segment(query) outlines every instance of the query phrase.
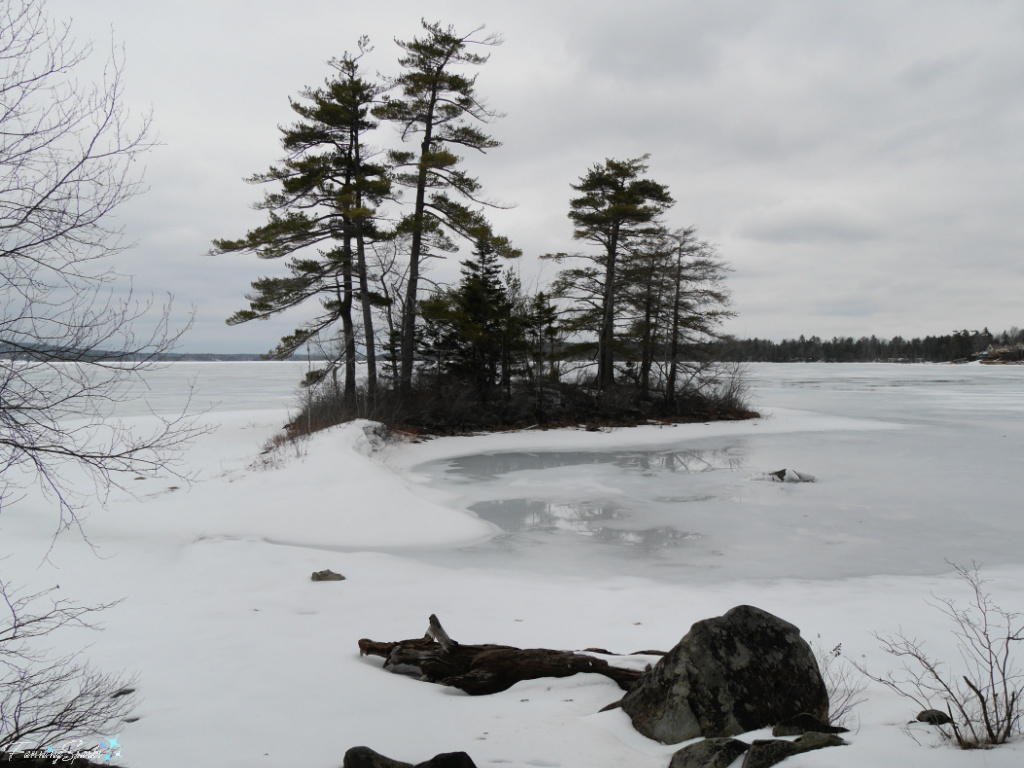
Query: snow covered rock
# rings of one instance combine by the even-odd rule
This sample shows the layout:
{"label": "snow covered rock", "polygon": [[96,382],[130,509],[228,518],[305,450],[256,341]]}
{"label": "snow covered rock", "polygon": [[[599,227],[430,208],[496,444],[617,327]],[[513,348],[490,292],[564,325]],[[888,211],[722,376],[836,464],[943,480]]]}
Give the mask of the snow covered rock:
{"label": "snow covered rock", "polygon": [[749,749],[750,745],[743,741],[731,738],[710,738],[691,744],[676,752],[672,757],[669,768],[726,768]]}
{"label": "snow covered rock", "polygon": [[833,734],[826,734],[814,732],[808,732],[793,741],[781,740],[755,740],[748,751],[742,764],[742,768],[769,768],[794,755],[831,746],[840,746],[848,744],[843,739]]}
{"label": "snow covered rock", "polygon": [[349,748],[344,757],[343,768],[476,768],[475,764],[468,754],[464,752],[456,752],[439,754],[425,762],[415,765],[390,759],[365,746]]}
{"label": "snow covered rock", "polygon": [[824,721],[828,713],[828,695],[812,651],[795,626],[754,606],[737,606],[720,617],[696,622],[682,640],[650,670],[622,700],[622,709],[631,717],[634,729],[665,744],[673,744],[699,737],[726,737],[769,726],[804,712]]}
{"label": "snow covered rock", "polygon": [[950,717],[947,713],[940,710],[932,709],[926,709],[919,713],[916,718],[917,721],[933,725],[942,725],[951,723],[952,721]]}
{"label": "snow covered rock", "polygon": [[771,482],[796,483],[809,483],[817,481],[814,475],[789,469],[784,468],[778,471],[770,472],[757,476],[753,479],[770,481]]}
{"label": "snow covered rock", "polygon": [[351,747],[344,755],[343,768],[413,768],[412,764],[396,761],[386,757],[365,746]]}
{"label": "snow covered rock", "polygon": [[476,768],[476,765],[466,752],[452,752],[439,754],[427,761],[416,765],[415,768]]}

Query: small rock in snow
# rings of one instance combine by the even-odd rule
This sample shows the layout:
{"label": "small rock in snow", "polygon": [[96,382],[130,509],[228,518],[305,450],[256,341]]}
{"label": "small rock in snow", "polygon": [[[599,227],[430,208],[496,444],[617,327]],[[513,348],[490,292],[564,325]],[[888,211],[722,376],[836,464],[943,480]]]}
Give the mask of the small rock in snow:
{"label": "small rock in snow", "polygon": [[338,581],[345,580],[344,576],[328,569],[316,572],[313,572],[311,576],[311,581]]}

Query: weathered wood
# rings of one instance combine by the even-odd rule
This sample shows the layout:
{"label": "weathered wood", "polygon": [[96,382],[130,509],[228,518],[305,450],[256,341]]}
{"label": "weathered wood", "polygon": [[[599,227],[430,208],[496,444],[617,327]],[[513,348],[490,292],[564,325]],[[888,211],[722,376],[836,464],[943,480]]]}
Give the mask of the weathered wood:
{"label": "weathered wood", "polygon": [[443,651],[446,653],[450,652],[455,643],[451,639],[441,625],[436,615],[431,613],[428,623],[428,635],[434,638],[441,646]]}
{"label": "weathered wood", "polygon": [[517,682],[545,677],[565,677],[580,673],[597,673],[612,679],[624,690],[629,690],[644,672],[637,670],[614,667],[604,660],[582,653],[544,649],[526,649],[492,644],[478,645],[463,645],[451,639],[435,616],[431,615],[428,634],[424,638],[392,642],[380,642],[364,639],[359,641],[360,654],[385,658],[385,666],[410,665],[419,669],[424,680],[458,688],[472,695],[485,695],[506,690]]}
{"label": "weathered wood", "polygon": [[642,674],[640,671],[613,667],[607,661],[579,653],[546,649],[513,649],[487,650],[474,657],[469,673],[441,680],[442,684],[455,687],[472,695],[482,695],[504,691],[519,681],[548,677],[560,678],[582,673],[594,673],[603,675],[613,680],[624,690],[629,690]]}

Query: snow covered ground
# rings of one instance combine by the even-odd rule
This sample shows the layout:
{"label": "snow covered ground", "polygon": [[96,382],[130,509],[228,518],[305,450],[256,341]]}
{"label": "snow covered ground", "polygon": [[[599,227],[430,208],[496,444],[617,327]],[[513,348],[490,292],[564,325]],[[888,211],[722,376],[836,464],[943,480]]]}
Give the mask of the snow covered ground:
{"label": "snow covered ground", "polygon": [[[121,764],[143,768],[169,766],[339,766],[346,748],[360,744],[414,764],[442,751],[465,750],[482,766],[620,766],[664,768],[677,746],[659,745],[635,733],[622,711],[597,712],[621,695],[614,683],[592,675],[522,683],[499,695],[477,698],[382,671],[379,660],[358,657],[357,639],[394,640],[421,635],[434,612],[456,640],[571,649],[597,646],[620,652],[673,646],[694,622],[746,602],[772,612],[879,673],[892,666],[871,634],[906,630],[940,658],[956,659],[947,621],[926,602],[930,595],[966,596],[946,561],[981,563],[995,599],[1006,608],[1024,610],[1024,518],[1019,489],[1024,441],[1024,367],[840,365],[752,366],[754,406],[765,415],[758,421],[609,431],[535,431],[375,447],[358,423],[322,434],[268,463],[258,461],[260,445],[282,425],[301,364],[205,363],[173,365],[151,381],[150,406],[168,412],[185,394],[184,380],[197,376],[194,402],[211,405],[204,419],[219,429],[195,442],[187,461],[199,476],[189,487],[172,478],[130,481],[135,497],[117,492],[105,508],[92,508],[84,526],[96,551],[69,534],[50,547],[55,512],[35,493],[0,514],[2,576],[33,591],[59,584],[61,596],[89,603],[124,600],[102,614],[104,633],[69,630],[51,638],[60,651],[83,648],[93,664],[139,674],[139,721],[120,727]],[[1022,744],[969,754],[940,746],[926,726],[905,727],[917,712],[914,705],[872,685],[852,718],[851,745],[787,760],[791,766],[1019,766],[1024,758]],[[783,467],[816,476],[815,483],[771,483],[762,476]],[[327,567],[347,576],[343,582],[310,582],[310,573]],[[146,421],[135,405],[125,415]]]}

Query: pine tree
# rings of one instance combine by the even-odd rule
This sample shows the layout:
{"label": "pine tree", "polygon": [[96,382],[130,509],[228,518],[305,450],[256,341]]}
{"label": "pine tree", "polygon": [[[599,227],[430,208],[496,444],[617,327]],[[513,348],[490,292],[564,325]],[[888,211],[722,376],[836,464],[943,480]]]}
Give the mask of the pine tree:
{"label": "pine tree", "polygon": [[[387,167],[375,161],[365,145],[364,136],[376,126],[369,108],[380,101],[384,87],[361,76],[358,60],[370,49],[366,37],[359,39],[359,55],[347,54],[328,63],[336,71],[320,89],[303,89],[300,101],[291,101],[291,107],[301,120],[282,129],[281,144],[287,155],[280,164],[247,180],[253,183],[279,185],[256,206],[269,212],[269,222],[238,240],[215,240],[212,253],[251,252],[264,259],[288,258],[289,277],[266,277],[252,283],[248,309],[234,313],[227,321],[230,325],[271,317],[315,297],[320,300],[323,312],[283,339],[268,356],[284,360],[309,340],[319,337],[339,320],[342,324],[346,398],[354,398],[356,345],[352,307],[357,279],[371,398],[376,391],[377,381],[372,306],[384,300],[370,291],[366,263],[367,241],[383,236],[376,228],[377,206],[391,192]],[[319,375],[336,370],[337,358]],[[317,258],[307,254],[318,245]]]}
{"label": "pine tree", "polygon": [[675,408],[680,368],[689,367],[691,376],[706,367],[710,358],[710,344],[719,339],[719,328],[722,322],[734,314],[728,309],[729,293],[725,286],[725,276],[729,270],[712,244],[697,239],[695,229],[691,227],[667,233],[669,261],[667,273],[669,280],[669,298],[664,304],[661,326],[668,329],[665,345],[667,369],[665,381],[665,403],[670,411]]}
{"label": "pine tree", "polygon": [[557,285],[585,301],[576,313],[577,323],[583,322],[597,332],[598,386],[604,392],[614,383],[615,329],[619,316],[616,305],[620,290],[619,259],[635,242],[656,232],[660,217],[674,202],[666,186],[645,177],[647,154],[639,158],[622,161],[608,159],[602,164],[596,164],[571,188],[582,194],[570,201],[569,217],[574,226],[574,239],[587,241],[601,248],[596,254],[558,254],[555,259],[580,258],[589,260],[592,265],[565,271],[559,277]]}
{"label": "pine tree", "polygon": [[624,351],[629,360],[638,365],[636,372],[640,400],[649,399],[651,370],[663,346],[665,305],[672,293],[671,266],[672,247],[666,232],[658,230],[636,243],[624,254],[620,276],[622,311],[625,316]]}
{"label": "pine tree", "polygon": [[436,293],[422,302],[421,307],[428,344],[425,351],[439,373],[450,373],[461,379],[473,381],[481,402],[485,404],[491,400],[495,387],[510,383],[512,352],[524,333],[509,287],[502,279],[497,255],[487,241],[480,241],[474,253],[474,258],[462,262],[462,278],[456,287]]}
{"label": "pine tree", "polygon": [[558,311],[549,294],[541,291],[530,298],[527,328],[530,356],[533,367],[532,378],[539,384],[545,377],[545,362],[548,366],[547,377],[557,382],[559,376],[557,352],[562,330],[559,325]]}
{"label": "pine tree", "polygon": [[396,168],[408,170],[396,173],[394,181],[415,191],[414,210],[399,224],[399,231],[411,235],[407,286],[402,325],[400,387],[407,394],[412,382],[421,261],[433,252],[455,250],[450,233],[476,242],[487,240],[496,253],[508,257],[519,255],[506,238],[495,236],[482,213],[451,197],[449,191],[473,203],[481,203],[479,182],[459,167],[460,159],[452,149],[463,147],[483,152],[501,145],[473,123],[487,123],[499,117],[475,93],[475,79],[454,71],[458,66],[482,66],[490,57],[470,51],[470,45],[495,46],[503,42],[497,34],[475,39],[481,27],[466,34],[423,21],[424,36],[407,41],[396,41],[406,54],[399,62],[406,71],[392,82],[401,97],[390,98],[374,114],[399,125],[404,141],[413,136],[421,136],[419,153],[396,151],[389,154]]}

